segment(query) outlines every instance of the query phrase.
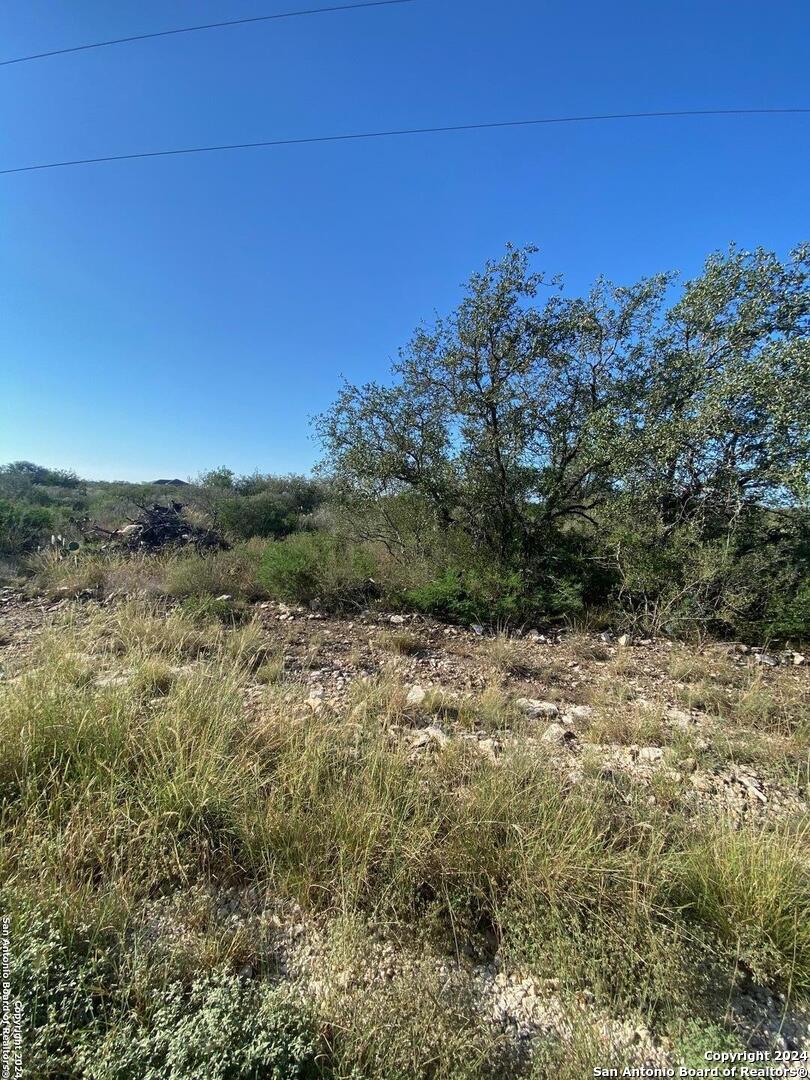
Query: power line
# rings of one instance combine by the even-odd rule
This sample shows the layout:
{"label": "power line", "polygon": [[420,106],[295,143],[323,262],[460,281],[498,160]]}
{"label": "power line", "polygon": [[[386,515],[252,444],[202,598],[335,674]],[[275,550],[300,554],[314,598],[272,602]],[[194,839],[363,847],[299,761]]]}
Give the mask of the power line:
{"label": "power line", "polygon": [[681,117],[773,115],[778,114],[809,114],[810,107],[786,107],[782,108],[752,108],[700,109],[600,114],[425,127],[308,137],[292,138],[122,154],[54,162],[10,168],[0,169],[0,175],[119,161],[248,149],[372,139],[381,138],[478,130],[603,121]]}
{"label": "power line", "polygon": [[414,0],[366,0],[366,2],[353,3],[274,14],[257,16],[185,27],[112,39],[8,59],[0,62],[0,66],[4,66],[76,52],[102,48],[115,45],[205,30],[326,13],[330,13],[414,2]]}

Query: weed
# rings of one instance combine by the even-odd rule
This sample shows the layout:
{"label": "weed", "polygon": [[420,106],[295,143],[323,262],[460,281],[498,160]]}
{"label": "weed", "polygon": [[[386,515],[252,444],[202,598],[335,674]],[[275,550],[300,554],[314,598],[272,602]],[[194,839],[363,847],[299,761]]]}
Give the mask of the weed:
{"label": "weed", "polygon": [[764,831],[736,831],[720,824],[710,828],[697,839],[675,868],[675,875],[686,901],[702,922],[714,928],[724,942],[736,950],[758,979],[774,980],[806,990],[810,985],[810,871],[803,853],[807,842],[807,827],[802,825],[796,830]]}
{"label": "weed", "polygon": [[663,711],[660,707],[649,704],[635,704],[619,708],[600,708],[589,722],[589,736],[594,742],[628,745],[664,746],[671,741],[672,733],[665,720]]}
{"label": "weed", "polygon": [[425,650],[425,643],[416,633],[405,630],[387,632],[380,635],[377,640],[379,647],[389,652],[403,656],[417,656],[423,654]]}
{"label": "weed", "polygon": [[538,669],[525,642],[502,633],[484,641],[482,648],[487,662],[494,671],[518,678],[528,679],[538,674]]}

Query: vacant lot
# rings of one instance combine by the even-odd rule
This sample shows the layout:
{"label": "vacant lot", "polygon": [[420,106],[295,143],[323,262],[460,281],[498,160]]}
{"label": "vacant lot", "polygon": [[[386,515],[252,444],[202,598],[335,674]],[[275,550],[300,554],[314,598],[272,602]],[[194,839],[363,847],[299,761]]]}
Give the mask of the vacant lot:
{"label": "vacant lot", "polygon": [[810,863],[807,845],[810,677],[800,657],[583,634],[482,634],[417,617],[379,613],[341,619],[273,603],[30,599],[8,590],[0,594],[1,907],[11,915],[13,993],[25,1002],[27,1075],[46,1077],[584,1077],[594,1065],[702,1063],[704,1051],[753,1047],[810,1049]]}

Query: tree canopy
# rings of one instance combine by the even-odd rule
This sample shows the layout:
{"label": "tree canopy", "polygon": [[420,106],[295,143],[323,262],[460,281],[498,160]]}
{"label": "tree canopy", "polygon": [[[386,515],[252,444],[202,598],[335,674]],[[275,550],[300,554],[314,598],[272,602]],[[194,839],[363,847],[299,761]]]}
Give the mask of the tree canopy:
{"label": "tree canopy", "polygon": [[731,250],[709,257],[701,274],[676,292],[675,274],[663,273],[623,287],[600,278],[585,297],[566,297],[558,281],[531,270],[534,248],[512,249],[471,277],[458,310],[417,331],[394,365],[391,384],[344,385],[334,405],[317,420],[327,452],[326,465],[347,498],[359,504],[407,492],[431,508],[439,524],[461,528],[476,544],[502,557],[527,556],[553,530],[575,521],[595,524],[600,508],[614,499],[640,500],[671,524],[706,513],[727,523],[745,504],[795,505],[807,496],[810,441],[810,248],[804,246],[782,262],[771,252]]}

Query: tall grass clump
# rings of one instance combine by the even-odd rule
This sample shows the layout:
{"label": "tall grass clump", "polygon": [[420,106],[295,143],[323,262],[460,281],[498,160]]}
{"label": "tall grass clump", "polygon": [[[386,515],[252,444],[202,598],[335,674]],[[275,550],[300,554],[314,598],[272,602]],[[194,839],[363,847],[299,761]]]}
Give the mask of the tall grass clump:
{"label": "tall grass clump", "polygon": [[33,555],[28,559],[34,587],[50,597],[69,596],[89,591],[101,596],[116,594],[150,597],[165,595],[173,597],[216,597],[225,594],[244,600],[258,599],[265,594],[257,576],[266,542],[254,538],[226,550],[204,553],[179,550],[150,554],[103,552],[88,549],[69,554],[48,550]]}
{"label": "tall grass clump", "polygon": [[[113,559],[101,554],[80,553],[65,555],[55,550],[46,550],[32,555],[27,562],[32,573],[34,586],[46,595],[53,598],[63,594],[76,594],[86,590],[98,591],[104,588],[113,567]],[[120,571],[124,569],[124,559],[115,559],[115,568]],[[131,565],[126,568],[132,570]]]}
{"label": "tall grass clump", "polygon": [[164,588],[168,596],[189,597],[216,596],[226,594],[243,599],[257,599],[266,594],[258,576],[267,543],[259,539],[253,539],[235,545],[227,550],[203,554],[181,553],[166,561]]}
{"label": "tall grass clump", "polygon": [[810,867],[807,862],[808,822],[796,828],[737,830],[721,824],[707,828],[677,863],[676,880],[689,908],[702,924],[711,927],[759,979],[806,991],[810,990]]}

